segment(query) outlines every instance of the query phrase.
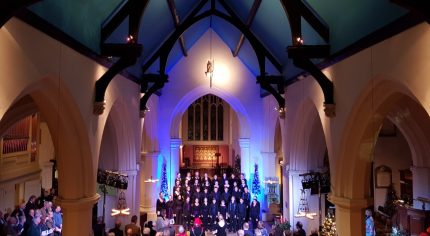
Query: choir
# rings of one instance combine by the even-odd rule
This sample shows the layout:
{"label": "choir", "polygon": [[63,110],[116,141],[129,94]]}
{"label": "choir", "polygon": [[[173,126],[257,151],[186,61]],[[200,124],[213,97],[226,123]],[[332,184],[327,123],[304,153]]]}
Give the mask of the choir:
{"label": "choir", "polygon": [[206,172],[202,178],[197,170],[193,177],[189,171],[184,178],[179,172],[176,176],[172,195],[166,196],[162,193],[160,193],[156,203],[156,211],[158,216],[162,213],[166,212],[166,218],[178,225],[182,225],[188,230],[193,224],[194,219],[201,218],[203,229],[212,231],[219,228],[218,222],[221,218],[227,222],[227,228],[229,232],[235,232],[240,229],[245,222],[249,222],[252,228],[257,228],[258,221],[260,220],[260,204],[255,196],[251,201],[251,195],[248,189],[247,182],[243,173],[238,178],[233,174],[228,178],[226,172],[220,178],[215,174],[211,179]]}

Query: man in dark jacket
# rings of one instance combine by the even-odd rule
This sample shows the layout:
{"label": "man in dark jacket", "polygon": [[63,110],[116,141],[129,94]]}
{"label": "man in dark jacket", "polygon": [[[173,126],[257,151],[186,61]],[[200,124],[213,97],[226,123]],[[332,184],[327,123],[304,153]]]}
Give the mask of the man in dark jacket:
{"label": "man in dark jacket", "polygon": [[131,229],[132,233],[132,236],[140,236],[141,234],[141,230],[139,226],[137,224],[138,217],[135,215],[133,215],[131,219],[131,223],[126,225],[124,231],[125,232],[127,232],[128,229]]}
{"label": "man in dark jacket", "polygon": [[39,225],[41,221],[41,216],[37,214],[33,217],[33,221],[27,233],[27,236],[40,236],[41,234],[41,230],[39,226]]}
{"label": "man in dark jacket", "polygon": [[113,232],[115,235],[116,236],[122,236],[124,235],[122,230],[120,229],[121,223],[120,219],[119,221],[118,219],[115,223],[115,227],[109,230],[109,233]]}
{"label": "man in dark jacket", "polygon": [[227,217],[229,220],[228,228],[229,232],[232,232],[236,233],[237,229],[237,204],[234,196],[232,196],[228,206],[227,213]]}
{"label": "man in dark jacket", "polygon": [[243,198],[240,198],[239,205],[238,203],[237,210],[237,220],[238,228],[243,226],[243,225],[245,221],[247,209],[247,205],[244,202]]}

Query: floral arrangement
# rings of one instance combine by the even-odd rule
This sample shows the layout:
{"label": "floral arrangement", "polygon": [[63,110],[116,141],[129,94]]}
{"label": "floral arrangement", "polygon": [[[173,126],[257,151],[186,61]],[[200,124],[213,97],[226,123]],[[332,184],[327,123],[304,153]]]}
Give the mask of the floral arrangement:
{"label": "floral arrangement", "polygon": [[392,229],[391,236],[406,236],[407,234],[407,233],[400,225],[400,228],[398,227],[393,226]]}
{"label": "floral arrangement", "polygon": [[280,219],[275,221],[274,225],[272,227],[274,236],[280,236],[284,235],[284,232],[289,231],[290,231],[291,227],[291,226],[290,222],[281,215]]}

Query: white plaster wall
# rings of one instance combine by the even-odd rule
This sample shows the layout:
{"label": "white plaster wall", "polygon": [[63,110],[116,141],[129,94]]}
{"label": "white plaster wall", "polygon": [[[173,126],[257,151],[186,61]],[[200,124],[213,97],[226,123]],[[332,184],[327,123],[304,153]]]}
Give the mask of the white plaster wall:
{"label": "white plaster wall", "polygon": [[[400,131],[397,131],[397,137],[381,137],[379,138],[375,147],[374,165],[374,169],[381,165],[385,165],[391,168],[392,172],[392,181],[393,185],[398,197],[400,197],[400,175],[399,170],[409,169],[412,165],[411,154],[407,143]],[[384,206],[386,199],[386,195],[387,189],[383,188],[374,188],[374,207],[376,212],[379,206]],[[375,173],[374,176],[375,179]]]}
{"label": "white plaster wall", "polygon": [[[159,98],[158,114],[160,126],[158,135],[159,139],[161,155],[165,158],[170,158],[170,138],[177,138],[179,133],[179,127],[174,127],[176,135],[171,133],[171,121],[180,101],[193,90],[197,89],[206,93],[212,93],[224,99],[233,109],[237,109],[228,97],[234,97],[244,109],[244,111],[239,111],[238,115],[244,117],[249,123],[250,130],[244,130],[244,124],[240,124],[241,138],[251,138],[250,149],[250,159],[245,161],[248,163],[258,162],[260,157],[261,143],[261,134],[263,125],[262,118],[262,100],[259,95],[260,90],[255,81],[255,77],[238,58],[232,57],[230,49],[223,43],[216,33],[213,33],[213,57],[215,61],[215,74],[218,70],[222,70],[221,75],[221,79],[214,78],[213,87],[209,89],[209,80],[205,76],[206,65],[209,55],[209,30],[200,38],[188,52],[188,56],[182,58],[169,72],[169,81],[162,90],[162,94]],[[253,166],[251,163],[244,172],[253,173]],[[235,153],[241,153],[237,149]],[[191,102],[199,97],[195,97]],[[179,114],[180,119],[183,114]]]}

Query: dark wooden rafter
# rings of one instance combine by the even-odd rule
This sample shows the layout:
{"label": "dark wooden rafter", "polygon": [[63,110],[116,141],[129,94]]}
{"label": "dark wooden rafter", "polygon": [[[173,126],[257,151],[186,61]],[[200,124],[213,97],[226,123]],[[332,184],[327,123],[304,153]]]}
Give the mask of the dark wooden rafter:
{"label": "dark wooden rafter", "polygon": [[[142,68],[145,77],[145,73],[152,64],[159,58],[160,70],[160,76],[164,76],[166,72],[165,70],[168,56],[178,38],[190,27],[195,23],[207,17],[216,16],[227,21],[241,31],[249,41],[257,56],[259,64],[261,75],[266,76],[265,69],[265,59],[267,58],[275,67],[282,74],[282,65],[277,60],[264,46],[245,24],[240,19],[228,5],[222,0],[219,1],[229,15],[226,14],[220,11],[215,8],[215,0],[211,0],[211,8],[197,15],[203,7],[209,0],[201,0],[198,4],[192,11],[166,40],[159,48],[145,63]],[[141,104],[144,108],[146,104]]]}
{"label": "dark wooden rafter", "polygon": [[[282,66],[275,58],[251,32],[248,24],[245,25],[230,7],[226,4],[224,0],[220,0],[220,2],[224,8],[230,15],[232,20],[235,22],[234,25],[239,28],[249,41],[255,52],[256,53],[260,71],[260,76],[257,76],[257,83],[264,89],[274,96],[278,103],[280,115],[281,118],[283,118],[285,113],[285,98],[280,94],[284,94],[284,83],[283,76],[271,76],[267,75],[266,70],[266,57],[276,67],[279,73],[282,73]],[[225,15],[220,15],[218,16],[227,20]],[[254,1],[255,8],[255,12],[258,7]],[[277,89],[273,88],[272,85],[276,85]]]}
{"label": "dark wooden rafter", "polygon": [[405,8],[410,10],[410,11],[419,15],[429,24],[430,24],[430,1],[426,0],[389,0],[392,2]]}
{"label": "dark wooden rafter", "polygon": [[[246,26],[249,28],[251,25],[254,19],[258,9],[261,3],[261,0],[254,0],[253,4],[251,8],[246,22]],[[246,36],[242,33],[233,53],[233,55],[235,58],[238,54],[244,42],[245,37]]]}
{"label": "dark wooden rafter", "polygon": [[11,18],[21,9],[38,2],[42,0],[2,0],[4,1],[0,1],[0,28]]}
{"label": "dark wooden rafter", "polygon": [[[119,57],[119,60],[114,63],[103,75],[100,79],[96,81],[95,88],[95,93],[94,114],[99,115],[103,113],[104,107],[104,100],[106,89],[113,78],[124,69],[136,63],[138,58],[142,52],[142,45],[137,43],[141,18],[149,0],[129,0],[122,5],[121,5],[115,15],[112,16],[107,23],[102,26],[101,33],[101,54],[105,56],[112,56]],[[129,25],[127,43],[105,43],[106,40],[122,22],[128,16],[129,18]]]}
{"label": "dark wooden rafter", "polygon": [[323,92],[325,100],[324,102],[326,115],[330,117],[335,116],[334,107],[334,88],[332,81],[327,78],[321,71],[311,60],[311,58],[324,58],[329,56],[330,52],[330,45],[304,45],[302,36],[301,21],[302,17],[306,20],[319,35],[328,43],[329,39],[329,30],[327,26],[311,7],[310,5],[301,0],[280,0],[286,14],[289,20],[291,31],[293,45],[287,48],[288,56],[293,59],[294,65],[310,73],[319,84]]}
{"label": "dark wooden rafter", "polygon": [[[170,11],[171,12],[175,27],[178,27],[180,23],[179,15],[178,15],[174,1],[175,0],[167,0]],[[184,56],[187,56],[187,51],[185,46],[184,37],[181,35],[178,40],[179,40],[179,44],[181,49]]]}

